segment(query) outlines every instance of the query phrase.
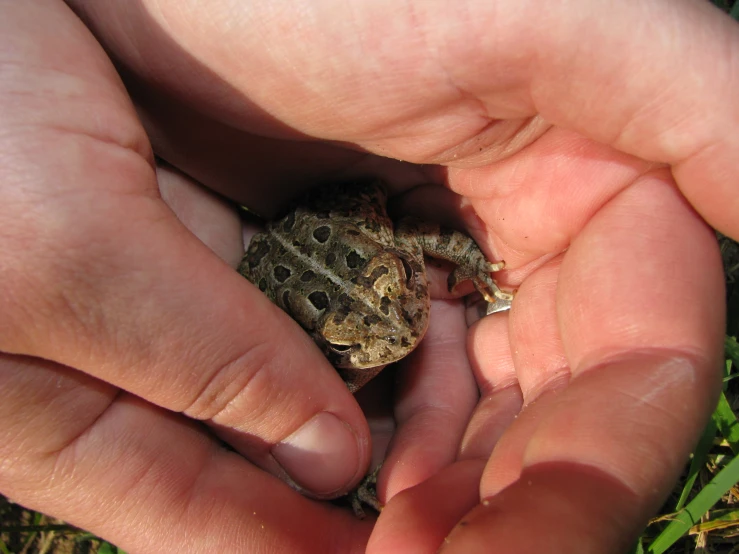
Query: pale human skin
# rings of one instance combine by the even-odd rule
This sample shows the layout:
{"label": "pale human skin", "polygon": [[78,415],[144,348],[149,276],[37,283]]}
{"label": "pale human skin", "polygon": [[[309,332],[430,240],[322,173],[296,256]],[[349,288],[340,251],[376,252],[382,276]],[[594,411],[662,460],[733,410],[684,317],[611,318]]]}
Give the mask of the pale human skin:
{"label": "pale human skin", "polygon": [[[0,491],[19,502],[97,532],[130,552],[186,551],[432,553],[519,552],[623,552],[667,494],[708,416],[717,395],[724,320],[722,266],[709,223],[739,239],[736,178],[739,174],[738,27],[706,3],[671,0],[612,4],[518,2],[305,2],[279,12],[278,3],[150,1],[68,2],[86,20],[84,25],[62,2],[0,0],[0,351]],[[467,198],[459,205],[442,186],[409,194],[400,208],[464,224],[489,253],[511,267],[502,282],[519,288],[512,311],[467,325],[462,304],[451,298],[435,302],[428,337],[401,369],[394,413],[398,425],[378,487],[387,506],[378,521],[356,521],[350,513],[296,493],[273,475],[291,479],[318,497],[349,490],[370,463],[370,429],[355,400],[304,333],[233,270],[243,250],[239,220],[231,208],[170,167],[156,171],[152,150],[207,187],[268,213],[299,189],[326,179],[371,174],[388,180],[396,193],[433,181]],[[115,60],[137,104],[139,117],[107,56],[85,23]],[[211,430],[242,454],[223,450]]]}

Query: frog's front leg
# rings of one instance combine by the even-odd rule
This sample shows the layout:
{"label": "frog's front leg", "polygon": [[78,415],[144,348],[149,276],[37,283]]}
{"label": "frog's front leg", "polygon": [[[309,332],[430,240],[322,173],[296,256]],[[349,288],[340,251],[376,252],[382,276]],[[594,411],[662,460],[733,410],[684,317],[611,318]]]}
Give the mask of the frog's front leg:
{"label": "frog's front leg", "polygon": [[508,301],[512,300],[514,295],[500,289],[490,274],[503,269],[505,265],[503,261],[496,263],[489,262],[473,239],[464,233],[432,223],[425,222],[413,217],[407,217],[400,220],[396,229],[396,242],[403,245],[410,243],[414,243],[420,247],[425,254],[435,258],[446,260],[456,264],[456,268],[449,274],[448,285],[449,289],[452,293],[460,283],[467,280],[471,280],[476,288],[488,302],[495,302],[497,298]]}

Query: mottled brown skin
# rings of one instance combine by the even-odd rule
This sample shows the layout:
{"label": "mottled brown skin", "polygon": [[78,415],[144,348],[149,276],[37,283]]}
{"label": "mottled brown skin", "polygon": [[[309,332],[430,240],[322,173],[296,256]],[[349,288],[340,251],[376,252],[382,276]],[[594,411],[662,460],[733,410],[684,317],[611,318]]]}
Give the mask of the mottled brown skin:
{"label": "mottled brown skin", "polygon": [[387,195],[381,182],[329,185],[312,190],[283,217],[268,223],[264,232],[254,236],[238,270],[302,326],[320,347],[354,393],[385,366],[406,356],[417,346],[427,330],[430,304],[423,254],[453,262],[458,265],[449,278],[450,290],[469,278],[487,299],[495,297],[509,299],[511,295],[499,290],[489,273],[501,269],[503,265],[488,262],[475,242],[465,234],[409,218],[402,219],[395,230],[386,210]]}

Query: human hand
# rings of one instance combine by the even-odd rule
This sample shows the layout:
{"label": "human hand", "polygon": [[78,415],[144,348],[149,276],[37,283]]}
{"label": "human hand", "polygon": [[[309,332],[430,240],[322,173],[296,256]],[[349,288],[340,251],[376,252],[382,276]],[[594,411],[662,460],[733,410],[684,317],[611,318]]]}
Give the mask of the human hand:
{"label": "human hand", "polygon": [[[617,85],[604,93],[603,77],[592,71],[592,59],[603,63],[603,73],[627,75],[644,57],[669,74],[671,58],[663,59],[657,41],[649,44],[653,56],[623,22],[631,17],[627,12],[622,21],[610,14],[605,33],[591,40],[602,48],[579,53],[571,37],[583,40],[574,30],[585,31],[594,19],[540,29],[530,22],[535,33],[520,34],[526,22],[500,13],[494,21],[477,13],[456,26],[434,25],[437,12],[420,13],[420,28],[437,34],[422,34],[431,44],[418,40],[418,32],[408,32],[408,19],[394,18],[392,27],[378,27],[372,15],[384,22],[386,13],[376,4],[369,8],[377,11],[351,19],[329,12],[300,28],[312,41],[286,41],[269,30],[292,28],[289,12],[265,15],[256,10],[228,27],[234,35],[214,33],[220,22],[179,12],[87,14],[98,34],[121,61],[132,90],[145,93],[136,96],[157,152],[198,179],[235,197],[248,191],[250,204],[268,209],[269,197],[252,196],[263,187],[301,172],[307,183],[341,168],[346,174],[383,171],[399,187],[417,183],[430,172],[314,143],[297,144],[263,140],[263,136],[299,139],[300,135],[344,142],[355,148],[419,162],[440,163],[453,168],[443,177],[457,191],[468,193],[486,228],[477,231],[478,239],[490,236],[489,246],[516,270],[509,276],[511,283],[522,281],[509,329],[518,330],[515,320],[528,313],[546,322],[560,344],[536,338],[536,344],[550,355],[532,372],[521,360],[505,356],[509,373],[493,374],[491,352],[497,352],[491,327],[504,318],[487,318],[471,330],[471,361],[485,395],[468,428],[469,395],[452,410],[445,405],[420,416],[454,413],[453,430],[428,427],[440,439],[429,446],[442,446],[420,471],[399,473],[401,465],[391,463],[405,456],[408,460],[414,449],[405,448],[402,437],[412,437],[407,443],[422,444],[423,433],[412,433],[413,428],[403,416],[383,484],[387,497],[433,473],[457,457],[455,437],[467,432],[459,458],[485,459],[499,429],[481,438],[478,430],[491,428],[485,416],[491,405],[506,417],[515,412],[522,401],[530,404],[517,421],[530,421],[541,410],[556,417],[558,408],[544,400],[570,373],[574,376],[564,390],[596,401],[577,410],[578,421],[594,425],[599,437],[591,443],[611,462],[615,448],[629,448],[621,454],[633,462],[623,473],[595,472],[621,486],[598,491],[597,500],[606,504],[605,496],[618,500],[618,491],[628,490],[642,503],[612,503],[609,513],[626,526],[607,525],[611,533],[633,529],[650,505],[659,499],[709,410],[716,387],[715,359],[721,337],[721,275],[710,235],[670,186],[669,177],[649,165],[584,139],[591,137],[647,159],[672,162],[681,187],[689,194],[696,183],[718,179],[711,190],[720,191],[727,172],[698,172],[707,168],[728,167],[732,160],[720,149],[711,166],[692,163],[712,139],[731,146],[736,115],[729,106],[718,115],[702,114],[702,134],[678,133],[679,139],[694,138],[673,159],[658,151],[659,141],[648,137],[665,139],[666,151],[676,120],[689,129],[679,108],[704,92],[702,83],[673,92],[664,103],[672,108],[669,113],[637,117],[645,98],[653,98],[654,87],[664,83],[664,73],[632,81],[621,75],[612,79]],[[476,502],[479,494],[506,501],[503,511],[519,522],[531,520],[520,514],[535,507],[515,483],[503,494],[495,494],[525,468],[527,477],[553,463],[567,462],[577,484],[590,484],[583,469],[603,471],[602,459],[584,455],[593,452],[568,443],[566,454],[551,449],[530,454],[543,438],[561,440],[563,429],[553,424],[535,430],[516,431],[526,426],[518,422],[508,430],[488,466],[505,468],[507,475],[494,481],[477,473],[472,498]],[[406,511],[404,519],[391,517],[403,499],[417,498],[419,491],[432,490],[439,482],[433,479],[390,502],[369,548],[388,547],[388,540],[407,538],[420,548],[428,546],[426,542],[438,541],[464,513]],[[614,312],[613,324],[628,322],[636,338],[644,341],[636,353],[634,343],[612,335],[604,350],[589,350],[597,337],[609,339],[605,330],[594,327],[584,335],[576,330],[591,326],[583,314],[600,320],[614,305],[601,306],[593,302],[604,300],[595,295],[578,300],[577,294],[599,289],[588,275],[613,279],[598,286],[614,293],[608,299],[626,313]],[[652,240],[681,241],[678,259],[675,251],[660,243],[656,260],[648,246],[634,241],[634,236],[623,237],[624,243],[610,243],[601,239],[618,235],[611,225],[604,231],[592,226],[608,215],[608,208],[627,216],[633,232],[640,216],[648,219],[640,223],[651,230],[639,238],[653,247]],[[650,406],[658,412],[667,403],[672,410],[675,402],[683,408],[679,419],[661,422],[646,430],[645,437],[604,436],[600,416],[617,430],[639,418]],[[478,520],[451,535],[458,546],[465,534],[485,549],[492,541],[503,547],[520,529],[500,516],[509,525],[502,529]],[[126,17],[142,16],[151,28],[132,27],[160,47],[157,54],[143,61],[135,55],[137,44],[126,44],[118,26]],[[708,10],[682,3],[675,22],[711,22],[712,43],[718,42],[732,31]],[[693,364],[661,390],[658,377],[666,365],[643,350],[646,344],[671,360],[675,352],[686,353]],[[652,396],[645,402],[645,394],[632,399],[637,406],[628,414],[607,412],[602,395],[616,390],[638,393],[642,383]],[[711,216],[732,213],[724,195],[718,202],[702,197],[694,201],[706,216],[730,230],[730,217]],[[575,514],[595,517],[595,510],[575,488],[562,490],[551,501],[558,507],[570,499]],[[597,365],[600,359],[633,353],[646,357],[640,374],[635,361],[630,372]],[[501,212],[520,215],[520,224],[537,221],[535,242],[530,235],[513,235],[522,229],[503,227]],[[605,258],[599,244],[619,246],[624,258],[630,256],[644,262],[641,265],[614,265],[611,251]],[[550,548],[559,539],[582,539],[571,527],[558,525],[556,537],[544,533],[531,539],[545,541]],[[651,474],[639,465],[653,454],[652,444],[658,438],[664,446],[669,463],[648,462]],[[608,49],[628,28],[633,42],[634,58],[626,56],[626,51]],[[557,297],[551,292],[534,300],[526,288],[556,282]],[[382,44],[403,44],[387,53],[375,44],[362,50],[360,39],[378,39],[383,31]],[[655,205],[676,218],[667,229],[657,226]],[[522,330],[503,335],[506,341],[531,347],[531,338],[522,338]],[[202,116],[182,120],[180,108],[198,106]],[[550,213],[540,198],[559,200],[555,205],[568,211]],[[439,479],[475,465],[473,460],[439,474]],[[658,323],[669,321],[658,337],[643,333]],[[569,481],[561,475],[547,476],[546,484],[563,485]],[[658,270],[678,264],[687,272],[665,275]],[[655,310],[647,321],[636,317],[644,304]],[[691,61],[698,73],[708,71],[699,55]],[[433,328],[424,348],[433,352],[436,344]],[[623,381],[591,382],[616,373]],[[532,36],[526,52],[515,38]],[[212,33],[222,41],[204,41],[199,33]],[[674,301],[674,287],[687,299],[681,305]],[[442,513],[448,526],[429,526]],[[192,88],[182,88],[180,79],[193,77]],[[243,107],[244,94],[255,103],[250,111]],[[246,174],[250,176],[250,186],[236,190]],[[705,92],[716,95],[728,86],[710,87]],[[162,100],[173,94],[182,105],[173,105]],[[474,351],[474,345],[488,345],[482,357]],[[557,310],[577,311],[562,320]],[[455,332],[459,354],[459,338],[467,334],[464,328]],[[439,386],[427,389],[425,399],[432,398]],[[629,480],[638,468],[641,478],[636,484]],[[159,97],[145,84],[157,82]],[[675,52],[688,48],[685,43],[670,46]],[[616,142],[614,130],[629,129]],[[551,258],[572,242],[565,256]],[[592,539],[611,544],[602,533]],[[424,351],[408,362],[411,366],[424,356]],[[280,22],[276,26],[258,25],[259,21]],[[582,278],[588,286],[570,288]],[[183,58],[182,54],[197,51],[198,57]],[[513,191],[500,190],[510,183],[517,185]],[[504,192],[510,203],[494,198]],[[657,303],[654,282],[660,278]],[[500,396],[500,384],[511,386]],[[408,524],[421,522],[408,534]],[[207,152],[210,156],[194,156],[192,152]],[[224,14],[209,6],[209,14]],[[165,28],[168,34],[148,34]],[[479,67],[486,67],[486,75],[479,75]],[[409,91],[409,83],[423,85]],[[245,128],[260,136],[245,135]],[[685,399],[685,388],[690,388],[690,398]],[[423,428],[415,418],[415,431]],[[609,222],[623,224],[617,216]],[[530,170],[521,178],[521,167]],[[492,36],[497,44],[483,41]],[[489,126],[491,119],[504,120]],[[341,20],[340,28],[329,25]],[[200,27],[188,26],[194,20]]]}
{"label": "human hand", "polygon": [[[62,2],[0,2],[0,173],[2,177],[0,220],[0,391],[0,491],[24,505],[39,509],[95,532],[133,552],[234,552],[245,548],[284,552],[362,552],[372,526],[335,507],[310,500],[274,477],[290,478],[318,496],[348,489],[364,475],[369,459],[369,432],[363,414],[335,372],[301,330],[233,270],[243,253],[241,221],[233,208],[170,167],[156,171],[148,140],[117,74],[92,35]],[[217,435],[244,456],[224,448]]]}

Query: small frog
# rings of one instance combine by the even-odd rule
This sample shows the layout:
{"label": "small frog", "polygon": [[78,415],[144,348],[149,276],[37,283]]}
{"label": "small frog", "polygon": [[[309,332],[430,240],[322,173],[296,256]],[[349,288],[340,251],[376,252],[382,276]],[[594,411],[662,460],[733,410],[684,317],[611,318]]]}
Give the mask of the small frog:
{"label": "small frog", "polygon": [[383,183],[376,182],[328,185],[311,190],[284,217],[267,223],[266,230],[253,238],[238,270],[307,331],[340,374],[352,392],[356,392],[388,364],[404,358],[419,344],[427,329],[430,304],[423,254],[452,262],[458,267],[449,275],[448,286],[452,292],[461,281],[470,280],[489,303],[496,299],[511,300],[512,294],[500,290],[490,274],[503,268],[504,262],[490,263],[473,240],[463,233],[409,217],[402,218],[395,227],[386,212],[387,194]]}

